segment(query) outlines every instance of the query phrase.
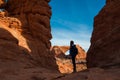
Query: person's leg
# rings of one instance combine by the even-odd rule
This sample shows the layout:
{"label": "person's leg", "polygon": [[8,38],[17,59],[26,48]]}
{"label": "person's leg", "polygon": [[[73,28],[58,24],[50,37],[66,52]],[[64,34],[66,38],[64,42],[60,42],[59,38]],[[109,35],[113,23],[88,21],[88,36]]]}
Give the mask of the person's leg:
{"label": "person's leg", "polygon": [[75,57],[72,57],[73,68],[73,72],[76,72],[76,68]]}

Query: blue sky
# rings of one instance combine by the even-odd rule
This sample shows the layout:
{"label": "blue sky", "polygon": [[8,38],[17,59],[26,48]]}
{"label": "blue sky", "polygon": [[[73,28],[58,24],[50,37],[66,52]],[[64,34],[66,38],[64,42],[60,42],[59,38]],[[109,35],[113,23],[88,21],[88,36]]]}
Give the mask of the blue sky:
{"label": "blue sky", "polygon": [[51,30],[52,30],[51,32],[53,37],[51,41],[52,42],[52,46],[57,45],[69,45],[70,40],[74,40],[75,43],[80,45],[82,47],[87,51],[90,45],[90,40],[93,29],[93,25],[94,15],[95,17],[105,4],[105,0],[51,0],[51,2],[49,3],[52,8],[51,11],[52,9],[51,24]]}

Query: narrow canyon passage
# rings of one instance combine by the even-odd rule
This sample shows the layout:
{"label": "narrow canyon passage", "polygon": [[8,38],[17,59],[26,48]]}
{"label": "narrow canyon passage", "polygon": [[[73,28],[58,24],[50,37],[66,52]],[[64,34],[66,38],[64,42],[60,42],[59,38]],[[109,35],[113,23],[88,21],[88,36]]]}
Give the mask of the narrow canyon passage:
{"label": "narrow canyon passage", "polygon": [[[2,9],[0,12],[0,80],[120,80],[120,75],[119,77],[120,71],[120,33],[120,0],[111,0],[97,1],[98,4],[95,4],[94,0],[90,2],[94,4],[88,4],[88,0],[83,0],[83,4],[76,2],[81,0],[75,1],[71,0],[68,2],[64,0],[64,6],[60,7],[60,0],[55,5],[54,0],[47,0],[8,0],[7,5],[5,0],[0,0],[0,9]],[[76,58],[77,70],[78,72],[72,74],[72,67],[71,60],[68,55],[66,58],[65,52],[69,49],[69,43],[72,36],[76,40],[74,40],[79,52]],[[89,22],[93,21],[92,25],[78,24],[80,19],[82,24],[84,22]],[[79,7],[79,5],[82,6],[86,6],[87,9],[83,10],[80,10],[80,12],[76,13],[80,8],[85,8],[83,7]],[[78,16],[82,13],[88,14],[85,10],[89,11],[89,16]],[[89,44],[85,42],[90,40],[91,44],[89,48],[85,46]],[[84,65],[79,64],[79,61],[88,62]],[[74,3],[72,7],[67,3],[72,3],[70,2]],[[91,37],[88,34],[90,28]],[[93,32],[91,33],[92,29],[89,27],[93,27]],[[61,17],[57,12],[63,15]],[[77,7],[74,8],[75,2]],[[73,12],[72,13],[70,8],[72,8]],[[82,38],[84,42],[81,43]],[[57,10],[53,7],[56,6]],[[96,5],[98,7],[92,7]],[[95,10],[101,10],[99,12]],[[63,35],[67,33],[67,36]],[[56,14],[57,17],[53,16]],[[72,14],[73,17],[69,16]],[[61,30],[61,28],[64,29],[65,30]],[[54,30],[57,32],[52,32]],[[74,35],[78,34],[76,37]],[[53,38],[55,40],[50,40]],[[57,64],[55,63],[57,59]],[[68,13],[65,12],[70,12]]]}

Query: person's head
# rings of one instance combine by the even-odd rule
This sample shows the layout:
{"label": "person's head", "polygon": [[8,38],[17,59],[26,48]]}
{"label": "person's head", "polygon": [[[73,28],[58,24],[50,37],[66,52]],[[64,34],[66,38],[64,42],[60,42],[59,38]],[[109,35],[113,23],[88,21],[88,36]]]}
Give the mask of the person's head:
{"label": "person's head", "polygon": [[70,42],[70,46],[74,45],[74,41],[72,39]]}

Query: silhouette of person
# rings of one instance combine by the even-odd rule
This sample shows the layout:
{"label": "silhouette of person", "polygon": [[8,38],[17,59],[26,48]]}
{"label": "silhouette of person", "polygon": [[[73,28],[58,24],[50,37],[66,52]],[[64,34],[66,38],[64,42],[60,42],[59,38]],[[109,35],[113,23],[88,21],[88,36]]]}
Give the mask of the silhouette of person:
{"label": "silhouette of person", "polygon": [[70,41],[70,55],[72,59],[73,68],[73,72],[76,72],[76,65],[75,60],[76,56],[78,53],[78,48],[77,50],[75,43],[74,45],[74,41]]}

